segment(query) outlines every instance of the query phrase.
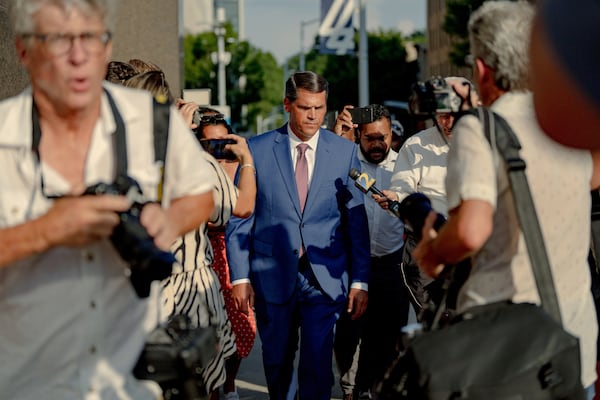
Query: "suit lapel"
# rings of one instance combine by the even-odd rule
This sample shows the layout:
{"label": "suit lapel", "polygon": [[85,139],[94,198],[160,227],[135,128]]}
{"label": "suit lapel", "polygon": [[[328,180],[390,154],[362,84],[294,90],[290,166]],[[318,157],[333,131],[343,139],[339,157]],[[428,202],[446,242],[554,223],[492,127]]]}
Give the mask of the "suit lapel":
{"label": "suit lapel", "polygon": [[[279,134],[275,138],[273,150],[275,159],[283,179],[284,185],[288,193],[296,211],[301,218],[302,213],[300,209],[299,197],[295,181],[295,176],[290,155],[290,148],[289,137],[287,133],[287,124],[277,130]],[[309,199],[310,197],[310,187],[309,189]]]}

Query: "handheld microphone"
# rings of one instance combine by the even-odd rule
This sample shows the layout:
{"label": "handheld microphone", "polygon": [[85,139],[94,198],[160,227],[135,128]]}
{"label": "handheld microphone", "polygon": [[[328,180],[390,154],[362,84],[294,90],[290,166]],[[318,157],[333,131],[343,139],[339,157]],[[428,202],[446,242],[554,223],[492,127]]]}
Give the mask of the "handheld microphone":
{"label": "handheld microphone", "polygon": [[[368,175],[366,172],[360,173],[357,169],[353,168],[349,171],[349,175],[355,182],[355,186],[365,194],[369,192],[369,191],[382,197],[387,198],[387,196],[377,188],[376,189],[375,184],[376,180]],[[402,219],[400,212],[400,203],[395,200],[387,199],[388,207],[389,211],[397,217]]]}
{"label": "handheld microphone", "polygon": [[[389,211],[412,228],[413,233],[418,240],[420,238],[423,225],[425,220],[429,214],[433,210],[430,199],[425,195],[418,192],[410,194],[400,202],[395,200],[387,199],[388,207]],[[365,172],[360,173],[356,168],[350,170],[349,175],[355,182],[355,186],[364,193],[371,192],[383,197],[387,197],[379,189],[374,186],[376,181]],[[442,214],[437,212],[437,218],[434,224],[434,228],[437,232],[447,220]]]}

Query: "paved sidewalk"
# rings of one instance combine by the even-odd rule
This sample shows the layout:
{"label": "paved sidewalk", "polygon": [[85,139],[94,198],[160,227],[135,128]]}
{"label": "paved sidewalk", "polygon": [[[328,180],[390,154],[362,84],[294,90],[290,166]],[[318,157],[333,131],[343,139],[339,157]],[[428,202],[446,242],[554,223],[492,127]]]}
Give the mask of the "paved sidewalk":
{"label": "paved sidewalk", "polygon": [[[236,382],[238,392],[241,400],[269,400],[264,375],[264,371],[262,366],[261,351],[261,344],[258,335],[253,349],[248,357],[242,361]],[[332,400],[340,400],[342,397],[342,393],[338,383],[339,378],[334,363],[334,368],[336,384],[334,386],[332,392]]]}
{"label": "paved sidewalk", "polygon": [[[236,382],[238,392],[240,396],[240,400],[269,400],[264,375],[261,356],[261,343],[258,335],[257,335],[255,344],[249,356],[242,361]],[[335,383],[332,389],[332,400],[341,400],[343,396],[339,383],[339,376],[334,362],[333,364],[335,379]],[[409,312],[409,317],[408,324],[416,322],[416,317],[412,306]]]}

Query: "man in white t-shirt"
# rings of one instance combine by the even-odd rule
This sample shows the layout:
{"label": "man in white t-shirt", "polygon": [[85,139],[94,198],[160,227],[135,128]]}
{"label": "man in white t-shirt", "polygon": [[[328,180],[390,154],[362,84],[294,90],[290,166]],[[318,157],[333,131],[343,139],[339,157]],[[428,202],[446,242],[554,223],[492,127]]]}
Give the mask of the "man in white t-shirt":
{"label": "man in white t-shirt", "polygon": [[[534,10],[530,4],[523,2],[487,2],[472,15],[469,24],[471,50],[474,60],[474,77],[482,103],[506,119],[522,145],[521,156],[527,164],[526,172],[549,257],[564,325],[567,330],[579,338],[581,347],[582,383],[592,399],[595,373],[597,323],[590,289],[590,276],[587,260],[590,238],[590,189],[600,186],[600,176],[592,172],[598,157],[587,152],[566,148],[549,139],[541,130],[535,118],[531,93],[528,89],[528,41]],[[449,219],[436,235],[432,228],[433,214],[429,217],[422,232],[423,238],[413,253],[421,268],[433,277],[437,276],[445,264],[453,264],[470,256],[472,261],[472,272],[460,291],[457,304],[459,313],[469,307],[504,300],[540,303],[528,255],[514,207],[511,190],[501,156],[492,147],[485,137],[481,123],[473,116],[464,116],[456,124],[448,157],[446,184],[448,200]]]}

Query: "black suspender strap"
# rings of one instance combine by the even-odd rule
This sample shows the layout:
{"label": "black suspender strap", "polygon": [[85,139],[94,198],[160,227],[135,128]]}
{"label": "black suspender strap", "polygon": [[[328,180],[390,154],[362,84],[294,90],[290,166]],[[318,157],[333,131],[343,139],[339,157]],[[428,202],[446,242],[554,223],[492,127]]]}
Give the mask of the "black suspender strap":
{"label": "black suspender strap", "polygon": [[[159,203],[162,199],[165,168],[165,163],[168,140],[170,113],[170,104],[159,102],[153,99],[153,128],[155,160],[160,163],[160,181],[158,187],[157,200]],[[127,149],[126,130],[124,122],[111,94],[105,88],[105,93],[115,121],[116,128],[114,136],[114,140],[116,156],[116,171],[115,178],[119,176],[125,177],[128,176],[128,164]],[[32,149],[39,163],[40,159],[39,149],[41,138],[41,130],[39,120],[39,113],[34,100],[32,106]]]}
{"label": "black suspender strap", "polygon": [[128,166],[126,132],[124,122],[113,99],[109,92],[105,90],[106,95],[116,124],[115,138],[116,164],[116,176],[127,176]]}
{"label": "black suspender strap", "polygon": [[[126,134],[124,122],[109,92],[105,90],[116,124],[115,138],[116,156],[116,176],[127,176],[127,157]],[[39,121],[39,113],[35,101],[33,101],[32,108],[32,150],[35,154],[39,162],[40,158],[39,147],[41,139],[41,131]]]}

